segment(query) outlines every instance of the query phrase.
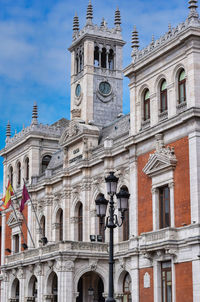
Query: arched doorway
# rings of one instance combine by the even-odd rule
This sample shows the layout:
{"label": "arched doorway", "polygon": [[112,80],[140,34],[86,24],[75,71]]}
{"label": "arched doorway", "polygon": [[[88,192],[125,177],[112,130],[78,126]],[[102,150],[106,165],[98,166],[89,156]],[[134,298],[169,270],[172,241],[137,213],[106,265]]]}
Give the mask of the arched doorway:
{"label": "arched doorway", "polygon": [[89,272],[87,273],[86,273],[79,279],[77,291],[79,292],[79,296],[76,298],[76,302],[105,302],[105,298],[103,296],[104,290],[104,286],[103,282],[101,278],[97,273],[93,272]]}

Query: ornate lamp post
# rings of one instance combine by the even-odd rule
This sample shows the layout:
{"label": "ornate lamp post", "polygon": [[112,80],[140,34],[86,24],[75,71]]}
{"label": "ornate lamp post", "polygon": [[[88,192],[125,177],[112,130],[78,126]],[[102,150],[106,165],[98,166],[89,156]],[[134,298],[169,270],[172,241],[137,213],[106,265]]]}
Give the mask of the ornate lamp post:
{"label": "ornate lamp post", "polygon": [[[114,174],[114,172],[110,172],[109,176],[105,178],[106,183],[107,187],[107,192],[110,196],[110,201],[109,201],[105,199],[103,194],[95,201],[96,205],[96,209],[97,215],[102,220],[106,215],[106,211],[108,203],[109,203],[109,215],[106,220],[106,223],[105,228],[109,228],[110,230],[109,247],[109,290],[108,297],[105,302],[117,302],[114,298],[113,272],[114,259],[113,258],[113,232],[114,228],[123,226],[122,225],[124,220],[124,213],[128,208],[128,201],[130,194],[122,189],[118,194],[116,194],[118,179]],[[118,218],[118,216],[113,212],[115,211],[114,204],[114,195],[116,195],[118,203],[118,209],[121,214],[121,223],[119,223]]]}

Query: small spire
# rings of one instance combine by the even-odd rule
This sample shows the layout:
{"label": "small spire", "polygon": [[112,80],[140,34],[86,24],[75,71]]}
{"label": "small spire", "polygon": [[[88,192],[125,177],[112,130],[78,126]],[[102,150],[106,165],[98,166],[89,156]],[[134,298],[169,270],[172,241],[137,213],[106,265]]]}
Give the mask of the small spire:
{"label": "small spire", "polygon": [[32,115],[32,123],[30,124],[35,125],[39,124],[38,123],[38,119],[37,121],[38,115],[38,109],[36,101],[33,106]]}
{"label": "small spire", "polygon": [[152,39],[151,43],[154,44],[155,40],[154,34],[152,34]]}
{"label": "small spire", "polygon": [[121,16],[119,8],[117,7],[116,11],[115,12],[115,22],[114,23],[116,27],[120,27],[121,23]]}
{"label": "small spire", "polygon": [[73,31],[75,32],[79,31],[79,19],[77,15],[77,14],[76,12],[73,20]]}
{"label": "small spire", "polygon": [[190,19],[191,18],[199,18],[199,15],[197,11],[198,5],[198,0],[189,0],[188,2],[189,6],[188,7],[190,11],[189,14],[188,18]]}
{"label": "small spire", "polygon": [[100,27],[104,27],[105,25],[105,20],[103,16]]}
{"label": "small spire", "polygon": [[168,29],[168,33],[171,33],[172,32],[172,28],[170,23],[169,22]]}
{"label": "small spire", "polygon": [[139,43],[138,32],[136,28],[136,26],[134,26],[134,29],[132,33],[132,46],[130,46],[134,49],[138,49],[139,47]]}
{"label": "small spire", "polygon": [[6,137],[8,140],[11,136],[11,128],[10,123],[8,120],[6,131]]}
{"label": "small spire", "polygon": [[89,3],[87,9],[87,17],[86,15],[87,24],[92,24],[93,14],[93,8],[91,2],[91,0],[89,0]]}

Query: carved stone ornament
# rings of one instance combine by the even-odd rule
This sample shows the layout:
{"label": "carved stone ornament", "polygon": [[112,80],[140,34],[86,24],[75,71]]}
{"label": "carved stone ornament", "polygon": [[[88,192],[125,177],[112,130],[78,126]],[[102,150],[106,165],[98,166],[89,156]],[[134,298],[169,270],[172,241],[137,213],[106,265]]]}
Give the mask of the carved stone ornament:
{"label": "carved stone ornament", "polygon": [[74,269],[74,262],[70,260],[64,261],[66,260],[58,260],[56,264],[57,271],[62,272],[72,272]]}
{"label": "carved stone ornament", "polygon": [[144,276],[144,288],[150,288],[150,276],[148,272],[146,272]]}
{"label": "carved stone ornament", "polygon": [[38,264],[35,268],[35,272],[36,276],[42,276],[43,274],[43,268],[42,264]]}
{"label": "carved stone ornament", "polygon": [[90,258],[89,260],[89,264],[91,271],[96,271],[98,262],[98,259],[94,259],[96,260],[92,259],[92,261]]}
{"label": "carved stone ornament", "polygon": [[125,263],[124,258],[120,258],[119,261],[120,267],[125,270]]}
{"label": "carved stone ornament", "polygon": [[157,136],[156,134],[156,151],[152,154],[151,154],[147,163],[143,170],[143,172],[147,175],[151,177],[162,173],[162,172],[170,170],[175,169],[177,162],[176,155],[175,157],[174,149],[169,147],[166,148],[164,145],[162,134],[158,134]]}
{"label": "carved stone ornament", "polygon": [[68,127],[66,127],[65,131],[64,129],[62,136],[61,134],[60,142],[59,142],[61,145],[67,141],[69,139],[76,136],[77,135],[81,132],[80,125],[79,123],[74,120],[71,120]]}
{"label": "carved stone ornament", "polygon": [[23,269],[24,268],[19,268],[17,273],[17,277],[20,279],[24,279],[25,277],[25,273]]}

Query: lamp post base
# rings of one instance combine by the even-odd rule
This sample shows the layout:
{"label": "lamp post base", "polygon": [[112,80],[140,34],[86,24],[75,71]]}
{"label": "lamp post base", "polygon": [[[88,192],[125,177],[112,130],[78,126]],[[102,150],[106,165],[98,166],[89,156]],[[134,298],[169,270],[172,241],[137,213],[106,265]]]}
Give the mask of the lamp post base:
{"label": "lamp post base", "polygon": [[109,296],[106,300],[106,302],[116,302],[116,300],[115,299],[111,297],[110,299]]}

